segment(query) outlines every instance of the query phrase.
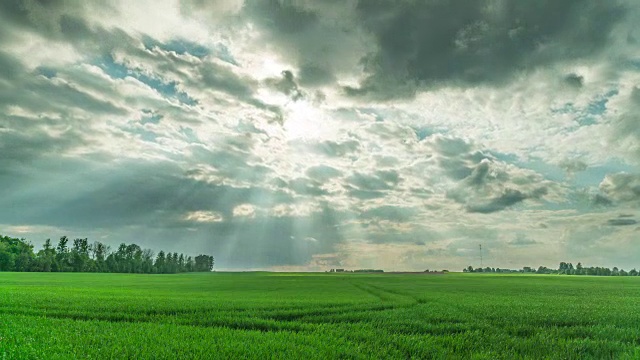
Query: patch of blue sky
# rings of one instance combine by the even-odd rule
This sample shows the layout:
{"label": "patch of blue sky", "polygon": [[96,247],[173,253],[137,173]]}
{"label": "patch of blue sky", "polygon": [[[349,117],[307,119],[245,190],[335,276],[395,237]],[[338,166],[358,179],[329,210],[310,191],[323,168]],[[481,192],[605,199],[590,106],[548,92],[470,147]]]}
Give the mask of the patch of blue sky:
{"label": "patch of blue sky", "polygon": [[572,102],[567,102],[569,103],[566,103],[562,106],[558,108],[553,108],[552,107],[551,112],[557,114],[570,114],[579,112],[579,111]]}
{"label": "patch of blue sky", "polygon": [[365,115],[373,116],[374,117],[376,122],[383,122],[385,117],[380,110],[373,108],[363,107],[361,108],[356,108],[359,112]]}
{"label": "patch of blue sky", "polygon": [[639,70],[640,72],[640,59],[633,59],[628,62],[629,66],[630,67],[635,70]]}
{"label": "patch of blue sky", "polygon": [[638,169],[626,163],[617,160],[613,160],[601,165],[589,167],[583,171],[576,173],[574,177],[574,181],[577,186],[586,187],[590,187],[599,185],[607,174],[610,174],[622,172],[633,173],[638,171]]}
{"label": "patch of blue sky", "polygon": [[535,171],[545,177],[546,179],[558,182],[568,181],[573,187],[586,188],[597,187],[602,181],[606,175],[620,172],[635,173],[638,169],[628,164],[618,160],[612,160],[600,165],[588,167],[584,170],[570,174],[564,169],[557,165],[551,164],[538,159],[526,161],[520,161],[515,157],[511,155],[490,153],[498,159],[508,163],[511,163],[517,166]]}
{"label": "patch of blue sky", "polygon": [[606,105],[610,98],[618,94],[619,92],[617,89],[613,89],[604,94],[600,96],[595,100],[589,103],[587,107],[586,112],[592,115],[603,115],[606,111]]}
{"label": "patch of blue sky", "polygon": [[587,126],[596,124],[600,116],[604,115],[607,109],[607,104],[611,97],[615,96],[619,93],[617,89],[613,89],[599,96],[592,101],[584,108],[578,108],[571,102],[564,104],[562,107],[551,109],[551,113],[562,114],[575,114],[575,119],[579,126]]}
{"label": "patch of blue sky", "polygon": [[142,118],[140,122],[142,125],[150,123],[155,124],[159,124],[159,123],[163,117],[162,115],[158,114],[154,114],[150,113],[152,114],[144,115]]}
{"label": "patch of blue sky", "polygon": [[174,39],[164,43],[161,42],[146,35],[143,39],[143,43],[146,49],[150,50],[156,47],[165,51],[172,51],[179,55],[188,54],[201,59],[211,55],[230,64],[237,65],[237,62],[225,45],[219,43],[210,48],[204,46],[184,39]]}
{"label": "patch of blue sky", "polygon": [[140,139],[147,142],[156,142],[157,138],[158,138],[158,134],[154,132],[136,124],[131,123],[126,126],[119,126],[120,129],[126,132],[134,135]]}
{"label": "patch of blue sky", "polygon": [[566,171],[556,165],[545,162],[539,159],[533,159],[524,161],[514,154],[495,152],[497,151],[489,151],[489,154],[498,160],[503,162],[534,171],[542,175],[545,179],[560,182],[566,180]]}
{"label": "patch of blue sky", "polygon": [[158,77],[150,76],[142,72],[128,68],[122,64],[115,62],[112,56],[106,55],[97,59],[94,64],[99,67],[108,75],[116,79],[122,79],[128,76],[134,78],[152,88],[158,92],[163,96],[167,98],[173,98],[186,105],[196,105],[197,101],[184,92],[177,89],[177,82],[173,81],[168,82]]}
{"label": "patch of blue sky", "polygon": [[438,134],[445,134],[447,131],[443,129],[440,129],[428,127],[421,126],[423,127],[412,127],[413,130],[417,137],[419,141],[421,141],[433,135]]}
{"label": "patch of blue sky", "polygon": [[50,79],[56,76],[57,75],[57,71],[55,69],[48,67],[44,66],[40,66],[36,68],[36,73],[40,75],[44,76],[49,79]]}
{"label": "patch of blue sky", "polygon": [[520,167],[529,169],[535,171],[540,174],[544,176],[546,179],[558,182],[563,182],[566,178],[566,171],[559,167],[559,166],[535,159],[527,161],[517,161],[513,163]]}
{"label": "patch of blue sky", "polygon": [[137,134],[140,138],[142,140],[148,142],[155,142],[158,137],[158,135],[154,132],[143,129],[137,129],[131,132]]}
{"label": "patch of blue sky", "polygon": [[489,154],[498,160],[508,163],[515,164],[519,159],[516,155],[512,154],[504,153],[493,151],[488,151]]}
{"label": "patch of blue sky", "polygon": [[523,160],[514,154],[495,152],[497,151],[489,151],[489,154],[498,160],[522,168],[532,170],[543,176],[545,179],[560,182],[564,181],[566,178],[566,171],[556,165],[545,162],[540,159]]}
{"label": "patch of blue sky", "polygon": [[179,131],[179,133],[183,135],[190,143],[195,143],[199,142],[197,135],[193,129],[189,127],[181,127]]}

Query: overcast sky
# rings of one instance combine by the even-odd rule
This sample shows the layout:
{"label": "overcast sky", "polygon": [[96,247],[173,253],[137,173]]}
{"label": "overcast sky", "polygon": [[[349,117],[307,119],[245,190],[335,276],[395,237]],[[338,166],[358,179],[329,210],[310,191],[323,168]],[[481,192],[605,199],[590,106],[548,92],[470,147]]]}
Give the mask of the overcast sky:
{"label": "overcast sky", "polygon": [[478,245],[483,244],[485,267],[555,266],[562,260],[596,266],[640,267],[640,26],[640,5],[636,0],[584,1],[435,0],[421,1],[276,0],[86,1],[1,0],[0,5],[0,234],[29,238],[38,248],[46,238],[87,237],[113,246],[130,241],[154,250],[214,254],[217,269],[318,270],[371,267],[389,270],[460,269],[469,265],[480,266]]}

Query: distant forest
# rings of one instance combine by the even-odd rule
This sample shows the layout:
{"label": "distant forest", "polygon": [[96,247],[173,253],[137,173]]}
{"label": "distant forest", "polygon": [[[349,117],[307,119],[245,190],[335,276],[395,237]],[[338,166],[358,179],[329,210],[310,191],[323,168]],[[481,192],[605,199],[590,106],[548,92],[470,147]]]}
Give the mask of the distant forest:
{"label": "distant forest", "polygon": [[532,267],[524,267],[519,270],[506,269],[486,267],[484,268],[474,268],[470,266],[462,270],[463,272],[470,273],[519,273],[542,274],[578,275],[609,276],[639,276],[640,272],[634,268],[629,271],[615,267],[611,269],[604,267],[585,267],[579,262],[575,267],[572,263],[562,262],[559,265],[558,269],[552,269],[542,266],[540,266],[536,269]]}
{"label": "distant forest", "polygon": [[65,236],[61,237],[55,247],[48,238],[45,242],[42,249],[34,254],[34,246],[24,239],[13,238],[0,235],[0,271],[33,272],[98,272],[121,273],[160,273],[164,274],[188,272],[207,272],[213,270],[214,260],[213,256],[205,255],[199,255],[194,258],[182,254],[159,251],[156,256],[152,250],[142,248],[135,244],[120,244],[116,251],[111,251],[110,247],[97,241],[90,244],[87,239],[76,238],[70,244],[70,239]]}

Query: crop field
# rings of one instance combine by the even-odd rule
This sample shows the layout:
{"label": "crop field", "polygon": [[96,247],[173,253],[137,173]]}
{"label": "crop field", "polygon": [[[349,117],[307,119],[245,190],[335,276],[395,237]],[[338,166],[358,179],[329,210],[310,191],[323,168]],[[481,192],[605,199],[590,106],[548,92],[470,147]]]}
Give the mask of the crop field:
{"label": "crop field", "polygon": [[251,273],[217,273],[169,275],[40,273],[0,273],[0,359],[100,359],[104,358],[155,359],[219,358],[366,359],[374,358],[465,359],[516,359],[520,358],[585,359],[640,359],[640,280],[634,277],[588,277],[584,276],[456,274],[440,275]]}

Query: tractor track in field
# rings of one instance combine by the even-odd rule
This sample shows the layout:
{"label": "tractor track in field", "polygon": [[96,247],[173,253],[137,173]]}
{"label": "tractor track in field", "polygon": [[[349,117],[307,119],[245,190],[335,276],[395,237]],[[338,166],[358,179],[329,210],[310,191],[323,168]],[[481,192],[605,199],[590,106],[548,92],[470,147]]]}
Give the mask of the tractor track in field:
{"label": "tractor track in field", "polygon": [[[372,306],[356,307],[352,305],[338,306],[332,306],[321,309],[288,313],[291,310],[303,310],[297,307],[275,309],[251,315],[236,317],[229,316],[227,311],[200,314],[196,311],[177,311],[171,310],[163,311],[153,310],[134,314],[120,313],[76,313],[68,311],[39,309],[0,308],[0,314],[19,316],[40,317],[52,319],[83,321],[101,321],[115,323],[146,323],[150,324],[206,327],[219,327],[240,330],[269,332],[280,331],[299,332],[314,331],[313,327],[319,324],[334,323],[354,324],[367,321],[358,317],[365,314],[375,312],[382,312],[399,308],[399,306],[382,304]],[[180,317],[181,314],[199,316],[194,319]],[[239,314],[238,310],[230,313]],[[215,315],[224,315],[219,317]]]}
{"label": "tractor track in field", "polygon": [[424,299],[419,299],[412,295],[394,290],[390,290],[382,287],[369,284],[365,285],[352,282],[350,282],[351,285],[362,291],[374,296],[383,302],[394,301],[399,302],[402,304],[395,307],[404,307],[413,306],[425,303]]}

